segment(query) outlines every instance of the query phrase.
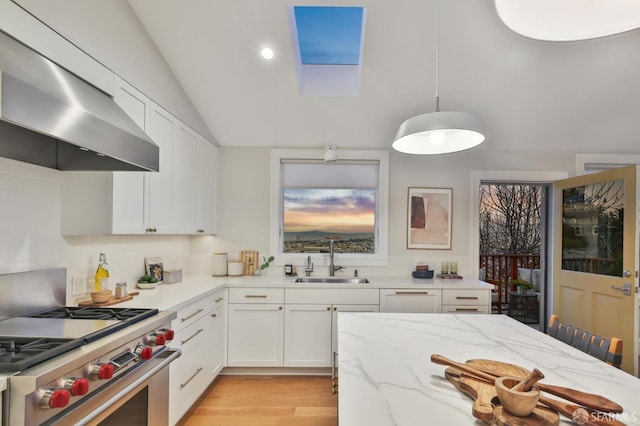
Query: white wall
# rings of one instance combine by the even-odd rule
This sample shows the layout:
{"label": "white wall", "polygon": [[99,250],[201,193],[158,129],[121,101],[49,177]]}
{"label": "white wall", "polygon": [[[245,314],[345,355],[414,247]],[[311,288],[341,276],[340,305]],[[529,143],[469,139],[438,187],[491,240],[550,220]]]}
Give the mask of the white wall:
{"label": "white wall", "polygon": [[[473,150],[460,153],[437,156],[412,156],[391,152],[390,158],[389,267],[358,267],[360,275],[408,275],[418,259],[436,263],[443,260],[458,260],[460,273],[469,275],[472,263],[470,257],[472,236],[471,213],[475,206],[471,206],[471,170],[540,171],[558,171],[573,174],[575,163],[575,153],[515,152],[494,152],[478,150]],[[214,251],[237,251],[243,249],[257,250],[262,254],[267,254],[269,249],[269,210],[270,150],[266,148],[245,148],[221,147],[219,151],[220,162],[218,196],[219,211],[218,216],[219,237],[210,241],[200,240],[195,251],[202,253],[210,253]],[[407,250],[406,245],[406,215],[408,187],[440,187],[453,189],[453,201],[452,250]],[[282,274],[282,268],[278,266],[268,269],[269,274]],[[345,272],[351,275],[353,267]]]}
{"label": "white wall", "polygon": [[18,4],[125,80],[208,139],[214,142],[214,138],[163,58],[133,11],[127,0],[89,1],[67,0],[46,1],[36,0],[15,0]]}
{"label": "white wall", "polygon": [[[92,277],[98,264],[98,256],[101,251],[106,252],[110,268],[110,277],[113,282],[126,281],[132,285],[144,272],[144,256],[161,256],[167,269],[182,268],[187,275],[198,269],[192,267],[190,260],[191,248],[191,238],[187,236],[111,236],[89,237],[61,237],[61,222],[60,171],[44,168],[0,157],[0,274],[19,272],[52,267],[66,267],[68,285],[73,277],[86,279]],[[86,295],[72,297],[69,285],[68,302],[72,303],[87,299]]]}

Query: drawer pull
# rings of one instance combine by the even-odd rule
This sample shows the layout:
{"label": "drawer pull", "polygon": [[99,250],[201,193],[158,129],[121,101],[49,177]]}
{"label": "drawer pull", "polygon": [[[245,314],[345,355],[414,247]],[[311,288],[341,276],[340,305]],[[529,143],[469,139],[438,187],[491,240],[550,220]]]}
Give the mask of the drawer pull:
{"label": "drawer pull", "polygon": [[211,316],[211,317],[216,318],[217,316],[216,312],[215,314],[214,312]]}
{"label": "drawer pull", "polygon": [[194,334],[184,340],[181,341],[181,345],[183,345],[195,337],[202,332],[203,332],[203,329],[198,329]]}
{"label": "drawer pull", "polygon": [[455,311],[458,312],[477,312],[480,310],[477,308],[456,308]]}
{"label": "drawer pull", "polygon": [[269,296],[265,295],[258,295],[248,294],[243,297],[248,298],[266,298]]}
{"label": "drawer pull", "polygon": [[198,310],[191,314],[183,318],[181,318],[181,322],[183,322],[188,321],[188,320],[202,312],[204,310],[203,308],[199,308]]}
{"label": "drawer pull", "polygon": [[225,299],[223,298],[225,297],[221,297],[216,299],[215,298],[215,303],[217,303]]}
{"label": "drawer pull", "polygon": [[180,389],[182,389],[188,385],[203,369],[203,367],[199,367],[196,371],[187,381],[182,384],[180,384]]}
{"label": "drawer pull", "polygon": [[471,296],[470,296],[456,296],[456,299],[459,300],[477,300],[480,298],[476,296],[475,297]]}
{"label": "drawer pull", "polygon": [[430,294],[426,291],[396,291],[395,294],[398,295],[427,295]]}

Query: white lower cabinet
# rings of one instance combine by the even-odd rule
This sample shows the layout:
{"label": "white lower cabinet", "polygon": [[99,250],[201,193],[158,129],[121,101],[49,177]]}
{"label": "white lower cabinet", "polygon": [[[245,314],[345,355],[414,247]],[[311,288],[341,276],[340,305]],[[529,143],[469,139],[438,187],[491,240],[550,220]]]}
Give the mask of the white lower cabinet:
{"label": "white lower cabinet", "polygon": [[333,353],[338,351],[337,344],[338,312],[379,312],[379,305],[358,304],[348,305],[341,304],[333,305],[294,304],[285,306],[284,361],[284,367],[331,367]]}
{"label": "white lower cabinet", "polygon": [[442,290],[401,289],[380,289],[380,312],[409,313],[441,313]]}
{"label": "white lower cabinet", "polygon": [[169,418],[170,424],[176,424],[186,412],[211,383],[224,365],[225,342],[224,335],[224,312],[225,290],[206,296],[197,301],[179,309],[177,313],[177,317],[172,323],[172,328],[175,333],[174,339],[169,345],[181,349],[182,355],[170,364],[170,384],[169,393],[170,397]]}
{"label": "white lower cabinet", "polygon": [[333,353],[337,351],[337,325],[339,312],[379,312],[379,295],[377,290],[369,289],[325,289],[285,289],[284,355],[284,367],[331,367],[333,360]]}
{"label": "white lower cabinet", "polygon": [[284,290],[283,288],[230,288],[229,293],[228,318],[228,343],[227,364],[231,367],[283,367]]}
{"label": "white lower cabinet", "polygon": [[490,290],[470,290],[444,289],[442,295],[442,313],[475,314],[489,314],[491,311],[490,305],[491,301],[491,297]]}
{"label": "white lower cabinet", "polygon": [[284,367],[326,367],[331,365],[332,327],[332,311],[331,305],[307,305],[285,305],[284,354]]}
{"label": "white lower cabinet", "polygon": [[272,366],[280,368],[283,364],[283,331],[284,313],[282,304],[230,304],[229,308],[228,365],[232,367],[248,367],[253,366],[268,367]]}

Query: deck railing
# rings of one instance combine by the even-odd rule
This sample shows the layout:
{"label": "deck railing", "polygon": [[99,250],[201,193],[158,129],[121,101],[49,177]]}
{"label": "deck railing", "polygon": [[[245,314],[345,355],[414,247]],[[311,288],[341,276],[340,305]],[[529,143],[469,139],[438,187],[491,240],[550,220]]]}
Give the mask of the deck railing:
{"label": "deck railing", "polygon": [[516,254],[480,254],[480,267],[484,272],[484,278],[494,280],[500,281],[504,288],[510,279],[516,279],[518,276],[518,268],[540,269],[540,255]]}

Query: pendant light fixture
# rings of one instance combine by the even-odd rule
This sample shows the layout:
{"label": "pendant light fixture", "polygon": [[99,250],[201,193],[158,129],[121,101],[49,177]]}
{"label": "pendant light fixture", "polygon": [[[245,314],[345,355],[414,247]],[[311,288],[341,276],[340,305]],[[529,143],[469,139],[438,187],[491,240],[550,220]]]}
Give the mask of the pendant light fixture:
{"label": "pendant light fixture", "polygon": [[440,7],[439,0],[437,0],[436,15],[436,77],[435,112],[419,115],[408,119],[401,124],[396,134],[392,147],[396,150],[403,153],[420,155],[441,154],[465,150],[477,146],[485,140],[485,136],[476,129],[478,129],[475,118],[471,115],[466,113],[450,111],[440,111],[438,91],[439,55],[439,28],[440,24],[439,11]]}

